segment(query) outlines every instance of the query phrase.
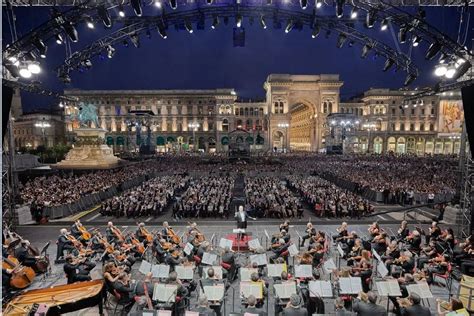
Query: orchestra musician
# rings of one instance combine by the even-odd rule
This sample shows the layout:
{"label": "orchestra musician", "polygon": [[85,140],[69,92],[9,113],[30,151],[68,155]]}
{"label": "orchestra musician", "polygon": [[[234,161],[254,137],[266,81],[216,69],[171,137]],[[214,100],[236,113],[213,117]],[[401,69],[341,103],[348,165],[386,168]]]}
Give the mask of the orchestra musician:
{"label": "orchestra musician", "polygon": [[160,236],[157,236],[153,241],[153,245],[152,247],[153,253],[156,259],[159,264],[164,263],[166,258],[168,255],[169,247],[171,247],[170,243],[169,243],[164,239]]}
{"label": "orchestra musician", "polygon": [[267,298],[268,292],[267,285],[264,280],[260,277],[258,273],[255,272],[251,274],[250,279],[251,284],[254,284],[259,286],[263,299],[257,299],[256,307],[260,308],[261,307],[264,305],[264,300],[266,296]]}
{"label": "orchestra musician", "polygon": [[18,259],[19,263],[25,266],[32,267],[36,267],[37,260],[41,257],[37,256],[32,256],[28,248],[30,246],[30,242],[27,240],[21,240],[19,247],[15,250],[15,257]]}
{"label": "orchestra musician", "polygon": [[106,234],[107,240],[109,243],[114,244],[119,243],[119,241],[115,231],[116,228],[114,227],[113,222],[108,222],[106,230]]}
{"label": "orchestra musician", "polygon": [[133,293],[134,291],[133,285],[131,281],[130,282],[130,277],[128,273],[124,272],[121,272],[117,280],[114,284],[114,289],[116,290],[120,297],[118,302],[121,304],[126,305],[125,310],[127,310],[131,308],[135,302]]}
{"label": "orchestra musician", "polygon": [[74,259],[73,255],[70,255],[66,256],[66,261],[63,267],[63,269],[66,275],[68,284],[85,281],[90,281],[91,277],[89,276],[89,272],[90,270],[81,269],[80,266],[81,262],[80,260],[82,259]]}
{"label": "orchestra musician", "polygon": [[152,280],[152,273],[150,272],[145,275],[145,276],[143,280],[136,281],[134,285],[134,292],[136,296],[142,297],[148,295],[148,299],[152,299],[153,295],[154,286]]}
{"label": "orchestra musician", "polygon": [[176,297],[175,304],[175,309],[179,315],[183,314],[187,304],[186,302],[189,300],[189,294],[190,294],[188,290],[178,278],[177,272],[173,271],[170,273],[166,283],[172,285],[177,285]]}
{"label": "orchestra musician", "polygon": [[401,223],[400,227],[397,232],[397,238],[396,236],[397,241],[404,241],[409,234],[408,223],[406,220],[403,220]]}
{"label": "orchestra musician", "polygon": [[308,314],[307,310],[303,308],[302,307],[302,301],[301,297],[297,294],[292,294],[288,303],[284,309],[283,310],[282,315],[285,316],[307,316]]}
{"label": "orchestra musician", "polygon": [[248,313],[252,315],[265,316],[268,314],[261,309],[256,307],[257,301],[257,300],[254,295],[249,295],[246,300],[247,306],[247,307],[243,309],[243,313],[245,314]]}
{"label": "orchestra musician", "polygon": [[421,305],[421,299],[419,295],[415,293],[411,293],[409,297],[408,296],[408,301],[406,305],[404,303],[400,308],[400,315],[403,316],[431,316],[431,313],[429,308]]}
{"label": "orchestra musician", "polygon": [[226,273],[226,277],[228,282],[233,282],[237,276],[239,267],[236,262],[235,255],[233,251],[228,247],[226,247],[221,257],[223,265],[224,270]]}
{"label": "orchestra musician", "polygon": [[306,226],[306,235],[302,237],[300,247],[304,247],[305,241],[308,239],[312,240],[310,239],[314,236],[316,236],[317,232],[315,228],[314,228],[312,223],[310,222],[308,222]]}
{"label": "orchestra musician", "polygon": [[287,233],[289,230],[290,226],[288,221],[284,221],[281,225],[280,223],[279,229],[280,231],[285,230]]}
{"label": "orchestra musician", "polygon": [[347,242],[346,241],[344,237],[347,237],[348,235],[348,224],[345,222],[343,222],[340,227],[339,226],[336,230],[338,233],[338,235],[333,236],[334,243],[339,241],[343,243]]}
{"label": "orchestra musician", "polygon": [[68,236],[68,230],[64,228],[60,230],[60,236],[58,237],[57,246],[57,253],[55,262],[56,264],[64,262],[64,251],[67,251],[72,252],[75,248],[72,241],[68,239],[67,234]]}
{"label": "orchestra musician", "polygon": [[209,308],[209,303],[206,295],[205,294],[201,294],[198,299],[198,306],[194,311],[199,313],[200,316],[215,316],[217,315],[214,309]]}

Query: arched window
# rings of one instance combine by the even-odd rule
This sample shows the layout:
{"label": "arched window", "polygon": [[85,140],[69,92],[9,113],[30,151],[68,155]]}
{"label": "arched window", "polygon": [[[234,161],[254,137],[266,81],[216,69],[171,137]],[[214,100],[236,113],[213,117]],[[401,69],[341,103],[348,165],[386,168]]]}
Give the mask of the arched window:
{"label": "arched window", "polygon": [[239,108],[235,108],[235,115],[238,116],[239,114]]}
{"label": "arched window", "polygon": [[279,106],[280,104],[280,112],[278,113],[283,114],[284,112],[284,103],[280,101]]}
{"label": "arched window", "polygon": [[229,121],[226,119],[224,119],[222,123],[222,128],[223,132],[228,132],[229,130]]}
{"label": "arched window", "polygon": [[242,108],[240,108],[240,116],[243,116],[244,114],[244,109]]}
{"label": "arched window", "polygon": [[328,109],[329,113],[332,113],[332,102],[329,101],[328,104]]}
{"label": "arched window", "polygon": [[254,109],[252,106],[250,109],[250,113],[249,114],[250,116],[254,116]]}
{"label": "arched window", "polygon": [[260,108],[259,112],[261,117],[262,116],[264,115],[264,112],[263,108]]}
{"label": "arched window", "polygon": [[252,123],[253,123],[251,119],[247,119],[246,124],[246,129],[251,129],[253,128]]}
{"label": "arched window", "polygon": [[324,102],[323,105],[323,113],[328,113],[328,106],[327,102]]}
{"label": "arched window", "polygon": [[245,113],[244,111],[245,116],[248,116],[249,115],[249,111],[247,107],[245,109]]}

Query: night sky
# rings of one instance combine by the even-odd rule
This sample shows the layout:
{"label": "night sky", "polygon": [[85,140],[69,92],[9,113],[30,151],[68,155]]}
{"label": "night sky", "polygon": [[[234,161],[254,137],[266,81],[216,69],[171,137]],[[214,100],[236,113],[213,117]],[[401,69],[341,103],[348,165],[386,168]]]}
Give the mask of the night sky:
{"label": "night sky", "polygon": [[[308,74],[337,73],[343,81],[342,99],[358,94],[371,87],[401,88],[406,76],[405,71],[382,73],[385,58],[380,57],[374,60],[373,53],[366,59],[360,59],[361,48],[358,44],[348,48],[347,42],[342,49],[336,48],[337,33],[333,32],[327,40],[323,30],[317,39],[311,39],[311,30],[304,27],[302,31],[294,30],[286,35],[283,29],[274,30],[268,18],[268,28],[264,31],[257,22],[251,27],[244,18],[243,26],[246,32],[246,46],[234,48],[232,38],[234,22],[231,18],[227,26],[221,21],[217,30],[209,28],[212,21],[206,20],[206,29],[202,31],[196,30],[192,35],[185,31],[177,31],[171,26],[167,32],[169,37],[164,41],[154,29],[151,40],[141,35],[141,47],[137,49],[131,45],[127,48],[117,44],[114,58],[105,60],[93,59],[93,68],[85,73],[72,72],[72,84],[66,86],[58,80],[54,70],[65,58],[64,45],[59,45],[50,40],[47,59],[41,60],[43,71],[38,77],[45,87],[59,92],[66,88],[95,89],[198,89],[235,88],[240,98],[264,98],[263,84],[268,74],[273,73]],[[428,22],[456,40],[458,32],[460,8],[440,8],[426,8]],[[49,8],[15,8],[19,36],[47,20]],[[421,71],[419,78],[411,86],[425,86],[434,84],[433,66],[436,61],[428,62],[423,58],[429,43],[423,42],[417,48],[413,48],[412,55]],[[71,45],[74,50],[79,49],[110,32],[97,22],[95,29],[91,30],[82,25],[78,26],[80,42]],[[56,103],[53,99],[23,92],[23,106],[26,111],[48,107]],[[378,23],[368,33],[394,47],[394,43],[390,31],[380,32]],[[3,45],[11,42],[10,29],[3,9]],[[465,45],[472,49],[472,31],[474,15],[472,15],[469,28],[471,32]],[[146,6],[145,15],[156,14],[157,8]],[[334,14],[334,7],[325,7],[322,14]],[[408,42],[401,45],[403,51],[408,52]],[[356,29],[367,32],[361,23]],[[345,14],[349,15],[350,7],[346,6]],[[128,7],[127,15],[133,14]]]}

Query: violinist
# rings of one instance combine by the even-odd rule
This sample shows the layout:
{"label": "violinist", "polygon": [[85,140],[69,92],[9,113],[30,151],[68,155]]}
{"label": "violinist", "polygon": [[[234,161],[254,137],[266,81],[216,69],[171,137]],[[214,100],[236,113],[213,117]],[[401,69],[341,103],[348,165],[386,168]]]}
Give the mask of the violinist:
{"label": "violinist", "polygon": [[37,260],[39,259],[39,256],[35,256],[31,255],[29,250],[30,242],[27,240],[22,240],[19,247],[15,250],[15,256],[22,265],[30,267],[36,267]]}
{"label": "violinist", "polygon": [[451,257],[447,254],[441,255],[443,254],[440,254],[434,258],[429,260],[430,265],[426,268],[426,271],[428,275],[427,280],[428,284],[432,284],[433,282],[433,275],[436,274],[440,274],[440,275],[444,274],[447,270],[450,258]]}
{"label": "violinist", "polygon": [[406,251],[401,253],[399,258],[395,259],[393,262],[394,265],[397,265],[401,267],[404,273],[410,273],[413,269],[415,265],[413,255],[410,251]]}
{"label": "violinist", "polygon": [[316,236],[316,230],[311,222],[308,222],[306,226],[306,235],[302,237],[300,247],[304,247],[305,241],[308,239],[312,240],[310,239],[314,236]]}
{"label": "violinist", "polygon": [[145,223],[141,222],[140,224],[139,222],[138,228],[135,234],[139,242],[144,243],[142,244],[146,247],[149,241],[149,239],[152,239],[152,237],[150,233],[149,234],[145,227]]}
{"label": "violinist", "polygon": [[410,251],[418,253],[420,251],[421,247],[422,240],[420,234],[418,230],[414,230],[411,235],[410,235],[405,239],[408,241],[409,245],[409,249]]}
{"label": "violinist", "polygon": [[165,239],[161,238],[161,236],[158,236],[158,237],[154,239],[152,249],[153,249],[153,253],[156,259],[159,264],[164,263],[166,258],[168,254],[169,249],[165,249],[165,246],[169,246]]}
{"label": "violinist", "polygon": [[161,231],[161,233],[164,239],[169,242],[170,240],[171,242],[170,226],[168,222],[166,221],[163,222],[163,227]]}
{"label": "violinist", "polygon": [[135,262],[135,259],[131,256],[127,256],[127,254],[123,253],[122,255],[121,252],[119,250],[115,250],[111,255],[112,258],[115,262],[118,267],[122,266],[127,270],[125,271],[130,271],[132,266]]}
{"label": "violinist", "polygon": [[426,237],[426,243],[430,243],[428,242],[432,239],[436,240],[440,237],[441,233],[441,230],[439,226],[438,227],[438,222],[434,221],[433,221],[431,226],[429,229],[429,233]]}
{"label": "violinist", "polygon": [[114,262],[109,262],[104,265],[103,270],[103,275],[107,291],[111,292],[113,291],[115,282],[118,280],[119,276],[124,270],[117,267]]}
{"label": "violinist", "polygon": [[89,275],[89,271],[80,268],[80,260],[75,260],[72,255],[68,255],[66,258],[66,262],[63,267],[64,272],[65,272],[67,279],[67,284],[75,283],[76,282],[89,281],[92,279]]}
{"label": "violinist", "polygon": [[98,252],[102,252],[105,250],[105,246],[103,241],[102,238],[103,238],[100,232],[95,232],[97,233],[93,235],[90,240],[91,249]]}
{"label": "violinist", "polygon": [[57,253],[55,262],[56,264],[64,262],[63,259],[64,255],[64,251],[67,251],[72,252],[75,248],[72,241],[68,239],[67,234],[68,236],[68,230],[64,228],[60,230],[60,236],[58,237],[57,246]]}
{"label": "violinist", "polygon": [[387,248],[387,234],[386,232],[382,232],[374,237],[372,241],[372,248],[380,254],[386,253],[385,252]]}
{"label": "violinist", "polygon": [[374,222],[369,226],[368,231],[372,238],[374,238],[378,235],[380,234],[381,230],[380,226],[379,226],[378,222]]}
{"label": "violinist", "polygon": [[71,227],[71,228],[70,232],[72,236],[73,236],[78,240],[82,242],[84,242],[84,240],[82,237],[82,232],[80,229],[81,225],[80,220],[77,220]]}
{"label": "violinist", "polygon": [[178,278],[177,272],[173,271],[170,273],[166,283],[172,285],[177,285],[176,298],[175,302],[176,306],[175,307],[177,311],[178,316],[179,315],[183,314],[186,307],[186,300],[187,300],[189,296],[189,292],[188,290]]}
{"label": "violinist", "polygon": [[118,293],[120,296],[119,303],[125,305],[125,310],[126,310],[130,309],[135,302],[133,294],[134,289],[132,283],[135,283],[132,281],[131,283],[129,274],[122,272],[119,276],[117,280],[114,284],[114,288]]}
{"label": "violinist", "polygon": [[174,271],[175,267],[183,262],[183,259],[180,257],[181,253],[177,250],[173,250],[170,255],[168,255],[165,259],[165,264],[169,265],[171,271]]}
{"label": "violinist", "polygon": [[363,248],[361,239],[356,239],[355,242],[354,246],[351,249],[347,256],[347,264],[348,266],[352,266],[359,262],[361,260],[362,256],[362,252]]}
{"label": "violinist", "polygon": [[403,222],[402,220],[400,227],[397,232],[397,241],[404,241],[406,237],[408,237],[409,234],[408,223],[405,219]]}
{"label": "violinist", "polygon": [[287,251],[288,248],[291,244],[290,239],[286,237],[288,236],[284,230],[280,233],[280,237],[278,240],[274,240],[275,242],[271,244],[271,249],[274,254],[269,259],[273,261],[279,257],[281,257],[283,252]]}
{"label": "violinist", "polygon": [[113,222],[108,222],[106,230],[106,234],[107,240],[109,243],[118,243],[118,239],[116,234],[115,232],[115,228],[113,224]]}
{"label": "violinist", "polygon": [[289,227],[289,223],[288,221],[284,221],[284,223],[280,224],[279,228],[280,232],[284,230],[287,232],[289,231],[290,225]]}
{"label": "violinist", "polygon": [[344,238],[348,236],[348,224],[345,222],[343,222],[340,227],[335,230],[338,232],[338,235],[333,236],[334,243],[335,242],[340,242],[344,243],[346,242]]}

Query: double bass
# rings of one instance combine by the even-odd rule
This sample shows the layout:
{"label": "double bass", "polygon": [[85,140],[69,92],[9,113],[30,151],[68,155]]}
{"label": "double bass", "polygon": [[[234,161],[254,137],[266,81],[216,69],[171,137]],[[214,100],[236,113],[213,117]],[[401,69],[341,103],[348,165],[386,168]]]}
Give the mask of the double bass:
{"label": "double bass", "polygon": [[12,272],[12,276],[10,280],[10,285],[15,288],[19,289],[23,289],[30,285],[33,281],[36,275],[35,271],[31,267],[27,267],[20,264],[17,259],[12,256],[8,256],[8,258],[3,258],[2,263],[2,269],[9,269],[13,270]]}

